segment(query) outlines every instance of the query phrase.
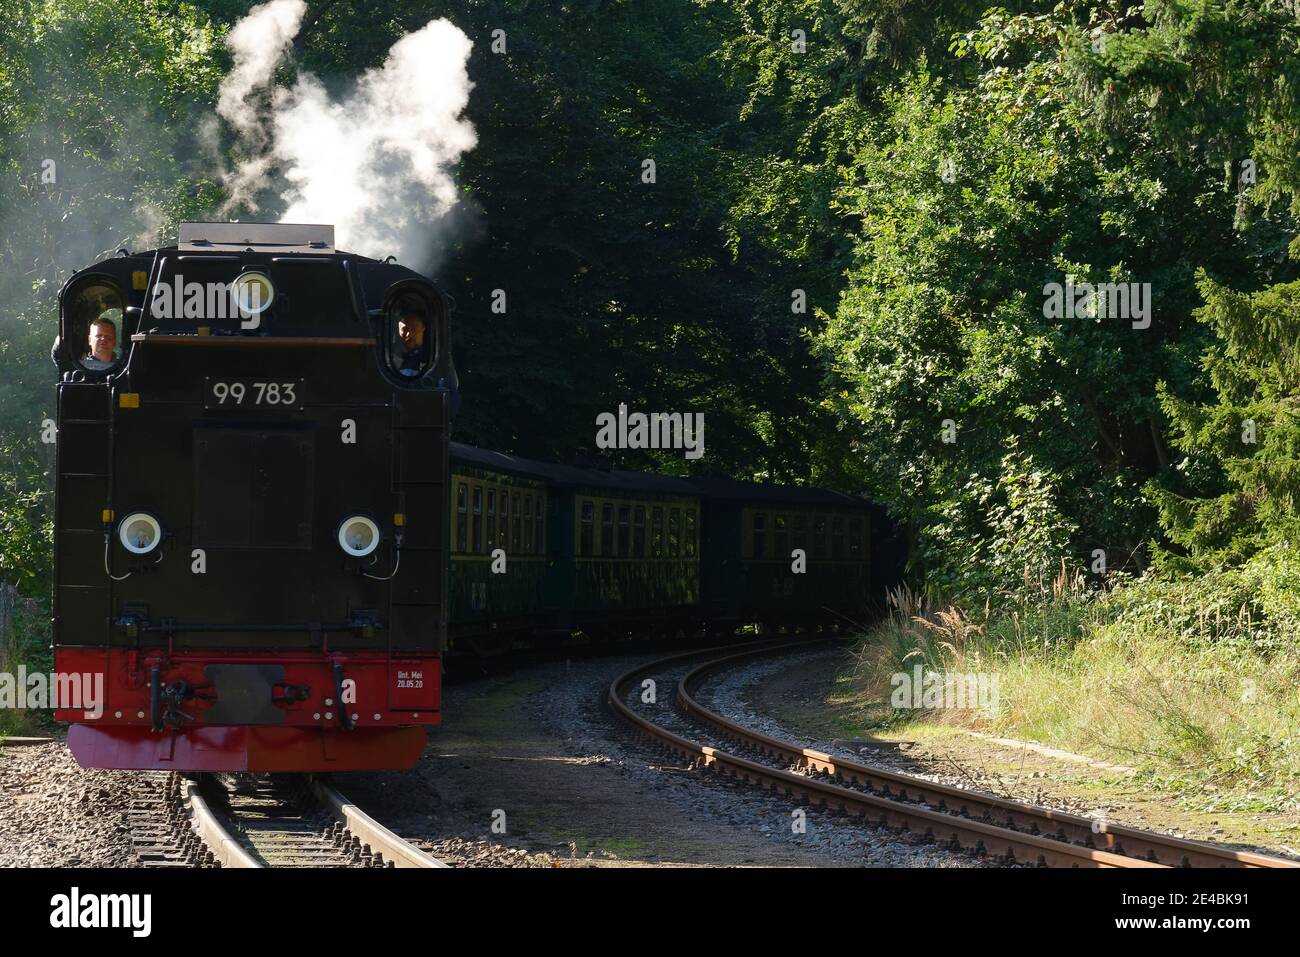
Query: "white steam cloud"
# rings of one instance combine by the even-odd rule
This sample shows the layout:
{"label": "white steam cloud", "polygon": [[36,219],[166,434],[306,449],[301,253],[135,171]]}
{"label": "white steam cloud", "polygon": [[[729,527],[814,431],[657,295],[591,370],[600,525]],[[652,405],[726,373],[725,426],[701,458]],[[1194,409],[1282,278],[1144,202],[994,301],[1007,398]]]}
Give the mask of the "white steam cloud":
{"label": "white steam cloud", "polygon": [[432,268],[444,250],[459,197],[452,171],[459,158],[477,143],[474,128],[463,115],[472,86],[466,69],[472,43],[449,21],[438,19],[395,43],[382,66],[365,72],[346,93],[333,98],[316,76],[301,72],[293,87],[264,90],[292,43],[306,8],[304,0],[275,0],[253,9],[227,36],[236,66],[221,85],[217,112],[236,133],[237,167],[220,173],[228,198],[220,213],[227,215],[240,208],[257,213],[259,194],[276,187],[283,207],[281,222],[334,224],[338,247],[378,258],[390,254],[417,268]]}
{"label": "white steam cloud", "polygon": [[269,83],[279,62],[290,47],[307,9],[306,0],[276,0],[255,8],[229,32],[226,41],[234,60],[233,69],[221,84],[216,112],[241,132],[261,131],[258,112],[249,99],[253,92]]}

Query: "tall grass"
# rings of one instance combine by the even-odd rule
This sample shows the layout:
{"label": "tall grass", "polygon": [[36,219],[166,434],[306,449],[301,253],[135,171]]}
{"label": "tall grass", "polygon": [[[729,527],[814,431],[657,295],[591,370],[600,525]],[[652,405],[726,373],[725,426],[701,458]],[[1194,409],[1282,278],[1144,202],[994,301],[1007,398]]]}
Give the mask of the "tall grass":
{"label": "tall grass", "polygon": [[[19,597],[15,591],[0,585],[4,590],[0,595],[0,673],[16,677],[19,666],[24,665],[28,674],[39,672],[48,673],[53,667],[48,604]],[[52,726],[50,713],[41,714],[6,707],[0,709],[0,736],[29,733]]]}
{"label": "tall grass", "polygon": [[916,712],[888,708],[891,675],[921,666],[937,672],[992,673],[998,677],[998,698],[995,710],[939,709],[925,712],[925,720],[975,727],[1138,766],[1159,785],[1182,791],[1206,808],[1269,809],[1300,808],[1300,655],[1290,623],[1245,600],[1234,607],[1239,581],[1208,576],[1190,581],[1128,580],[1107,591],[1090,588],[1085,578],[1063,568],[1052,580],[1026,581],[1012,593],[984,596],[983,603],[901,588],[890,595],[890,614],[861,642],[855,680],[863,700],[884,703],[874,711],[885,726],[916,719]]}

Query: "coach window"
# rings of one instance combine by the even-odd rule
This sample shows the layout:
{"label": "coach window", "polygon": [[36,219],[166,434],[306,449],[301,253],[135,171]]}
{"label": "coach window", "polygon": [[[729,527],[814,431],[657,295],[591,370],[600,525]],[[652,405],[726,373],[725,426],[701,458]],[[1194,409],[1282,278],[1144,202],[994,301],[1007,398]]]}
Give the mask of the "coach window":
{"label": "coach window", "polygon": [[609,503],[603,503],[601,509],[601,556],[607,558],[614,556],[614,512],[613,505]]}
{"label": "coach window", "polygon": [[805,556],[807,556],[810,546],[808,535],[808,516],[804,513],[800,513],[793,516],[791,522],[792,534],[791,547],[805,550]]}
{"label": "coach window", "polygon": [[475,484],[472,488],[471,498],[472,504],[471,551],[478,553],[483,552],[482,523],[482,487]]}
{"label": "coach window", "polygon": [[467,533],[467,486],[462,482],[457,484],[456,510],[457,514],[456,529],[456,551],[462,553],[466,551]]}
{"label": "coach window", "polygon": [[509,517],[510,513],[509,502],[509,491],[502,488],[500,495],[500,521],[496,543],[498,547],[509,552]]}
{"label": "coach window", "polygon": [[534,516],[534,548],[536,554],[541,555],[545,553],[544,512],[544,496],[539,494],[536,500]]}
{"label": "coach window", "polygon": [[853,518],[849,526],[849,556],[852,561],[861,561],[864,533],[864,521],[860,518]]}
{"label": "coach window", "polygon": [[619,557],[630,557],[632,544],[630,523],[631,505],[624,504],[619,506],[618,515]]}
{"label": "coach window", "polygon": [[671,508],[669,512],[668,535],[668,553],[670,557],[678,557],[680,553],[680,508]]}
{"label": "coach window", "polygon": [[509,548],[511,554],[519,553],[522,549],[521,522],[520,499],[519,493],[512,493],[511,500],[512,527],[511,540]]}
{"label": "coach window", "polygon": [[594,503],[590,500],[583,500],[581,508],[581,519],[579,545],[579,555],[592,556],[594,544]]}
{"label": "coach window", "polygon": [[765,559],[767,555],[767,515],[762,512],[754,512],[753,517],[753,551],[752,558],[757,559]]}
{"label": "coach window", "polygon": [[832,531],[832,554],[835,561],[842,561],[845,556],[845,533],[844,520],[843,516],[833,516],[831,525]]}
{"label": "coach window", "polygon": [[827,546],[827,521],[825,515],[817,514],[813,516],[813,554],[821,560],[829,557]]}
{"label": "coach window", "polygon": [[633,557],[642,558],[646,557],[646,507],[642,505],[637,505],[634,510],[633,517]]}
{"label": "coach window", "polygon": [[782,559],[789,555],[789,537],[787,525],[787,516],[783,513],[774,515],[774,551],[773,558]]}
{"label": "coach window", "polygon": [[388,307],[389,363],[399,376],[415,381],[422,377],[431,366],[436,349],[436,331],[429,302],[421,295],[410,293],[394,297]]}
{"label": "coach window", "polygon": [[686,556],[693,557],[696,555],[696,513],[694,509],[688,509],[685,513],[685,528],[684,532],[685,552]]}
{"label": "coach window", "polygon": [[522,551],[526,554],[532,554],[535,548],[533,518],[534,520],[534,503],[532,495],[524,495],[523,527],[524,535],[524,545]]}
{"label": "coach window", "polygon": [[487,550],[490,551],[495,547],[496,535],[496,489],[488,488],[486,494],[486,532]]}
{"label": "coach window", "polygon": [[122,356],[125,334],[123,325],[124,301],[122,293],[114,284],[104,281],[91,281],[72,294],[65,308],[65,320],[63,334],[67,336],[70,353],[84,369],[94,372],[106,371],[112,368]]}
{"label": "coach window", "polygon": [[652,511],[652,533],[651,540],[653,557],[660,558],[664,556],[664,518],[662,506],[655,506]]}

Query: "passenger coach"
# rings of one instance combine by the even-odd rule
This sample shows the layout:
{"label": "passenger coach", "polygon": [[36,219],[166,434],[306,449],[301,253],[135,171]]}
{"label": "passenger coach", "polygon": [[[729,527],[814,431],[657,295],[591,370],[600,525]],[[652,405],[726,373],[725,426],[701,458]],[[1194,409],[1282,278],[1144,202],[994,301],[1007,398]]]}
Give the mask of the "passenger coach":
{"label": "passenger coach", "polygon": [[861,623],[898,576],[899,560],[879,510],[861,498],[821,489],[777,486],[720,479],[690,479],[615,469],[594,464],[562,465],[451,443],[451,634],[453,651],[488,654],[570,640],[611,640],[652,635],[730,637],[740,625],[758,623],[767,628],[850,627]]}

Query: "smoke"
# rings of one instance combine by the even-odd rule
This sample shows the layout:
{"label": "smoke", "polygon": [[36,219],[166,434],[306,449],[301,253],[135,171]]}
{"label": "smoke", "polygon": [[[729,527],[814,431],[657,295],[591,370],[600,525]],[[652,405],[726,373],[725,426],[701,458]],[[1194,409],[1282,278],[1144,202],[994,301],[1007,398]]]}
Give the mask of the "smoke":
{"label": "smoke", "polygon": [[318,78],[301,72],[293,86],[265,91],[300,24],[306,4],[299,0],[275,0],[256,8],[235,26],[227,40],[236,65],[221,85],[217,112],[235,132],[237,164],[220,175],[228,197],[222,216],[242,209],[256,214],[259,194],[276,190],[283,222],[334,224],[337,246],[378,258],[391,254],[417,268],[431,269],[442,256],[453,229],[459,196],[452,173],[457,160],[477,143],[474,128],[463,115],[472,86],[466,69],[472,43],[449,21],[438,19],[394,43],[382,66],[366,72],[342,94],[333,97]]}
{"label": "smoke", "polygon": [[222,83],[216,112],[238,129],[247,133],[259,128],[257,109],[248,101],[253,92],[269,83],[277,65],[291,45],[307,8],[305,0],[277,0],[255,8],[229,32],[226,43],[233,55],[234,68]]}

